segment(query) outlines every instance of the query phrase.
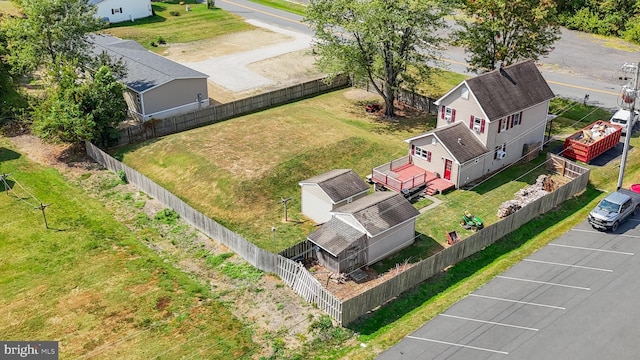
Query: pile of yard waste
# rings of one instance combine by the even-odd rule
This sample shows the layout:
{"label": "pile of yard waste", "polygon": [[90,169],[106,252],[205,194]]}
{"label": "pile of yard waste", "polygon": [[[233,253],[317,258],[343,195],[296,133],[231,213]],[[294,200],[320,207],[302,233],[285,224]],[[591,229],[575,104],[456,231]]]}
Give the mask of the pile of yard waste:
{"label": "pile of yard waste", "polygon": [[534,184],[526,187],[516,192],[514,200],[509,200],[504,202],[499,206],[497,214],[498,218],[503,218],[514,213],[531,202],[553,191],[557,186],[550,175],[543,174],[539,176]]}

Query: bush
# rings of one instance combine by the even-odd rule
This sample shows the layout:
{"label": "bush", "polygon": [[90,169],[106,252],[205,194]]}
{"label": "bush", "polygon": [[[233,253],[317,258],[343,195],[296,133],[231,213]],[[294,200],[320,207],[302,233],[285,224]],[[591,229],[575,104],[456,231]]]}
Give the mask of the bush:
{"label": "bush", "polygon": [[161,36],[158,36],[155,41],[157,44],[158,45],[164,45],[166,44],[166,40]]}
{"label": "bush", "polygon": [[180,16],[180,12],[176,11],[170,11],[170,15],[175,16]]}
{"label": "bush", "polygon": [[128,182],[127,180],[126,173],[122,170],[118,170],[117,173],[118,176],[121,181],[126,184]]}
{"label": "bush", "polygon": [[166,208],[156,213],[155,218],[155,220],[168,225],[175,225],[180,217],[178,213],[172,210]]}

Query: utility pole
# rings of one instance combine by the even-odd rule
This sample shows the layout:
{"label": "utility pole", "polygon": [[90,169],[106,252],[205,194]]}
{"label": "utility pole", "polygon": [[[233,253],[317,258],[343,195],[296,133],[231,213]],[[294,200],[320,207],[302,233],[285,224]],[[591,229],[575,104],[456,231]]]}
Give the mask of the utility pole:
{"label": "utility pole", "polygon": [[286,223],[288,221],[287,212],[287,205],[288,201],[292,200],[292,198],[290,197],[288,198],[281,198],[281,201],[278,203],[282,203],[284,206],[284,219]]}
{"label": "utility pole", "polygon": [[46,220],[45,209],[46,207],[50,206],[50,204],[46,204],[40,203],[40,206],[34,208],[36,209],[40,209],[42,212],[46,229],[48,229],[47,218]]}
{"label": "utility pole", "polygon": [[[631,97],[630,102],[630,107],[629,118],[627,124],[627,131],[626,131],[622,157],[620,165],[620,169],[617,187],[617,190],[621,190],[623,182],[624,174],[630,141],[631,136],[633,119],[635,110],[635,103],[637,99],[637,96],[640,73],[640,63],[636,63],[632,68],[635,73],[633,80],[633,89],[630,94],[623,93],[623,103],[627,99],[627,95]],[[626,64],[623,67],[623,69],[627,69],[631,67]]]}

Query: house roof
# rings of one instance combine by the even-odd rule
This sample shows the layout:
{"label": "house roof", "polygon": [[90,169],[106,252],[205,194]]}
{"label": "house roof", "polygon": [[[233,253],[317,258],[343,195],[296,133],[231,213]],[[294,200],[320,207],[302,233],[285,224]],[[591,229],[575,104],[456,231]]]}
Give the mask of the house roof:
{"label": "house roof", "polygon": [[489,151],[479,140],[463,122],[458,122],[406,139],[405,142],[410,143],[415,140],[423,138],[431,135],[435,136],[438,140],[453,157],[461,164],[479,156]]}
{"label": "house roof", "polygon": [[551,99],[555,96],[533,61],[529,60],[492,71],[464,81],[477,100],[489,120],[496,120]]}
{"label": "house roof", "polygon": [[310,184],[317,184],[329,197],[334,204],[358,194],[366,192],[370,189],[369,185],[352,170],[350,169],[336,169],[300,182],[299,185]]}
{"label": "house roof", "polygon": [[360,239],[365,236],[365,234],[346,223],[334,217],[330,220],[322,225],[315,231],[308,236],[308,239],[332,255],[336,257],[345,250]]}
{"label": "house roof", "polygon": [[93,53],[97,55],[104,51],[111,57],[115,59],[121,59],[126,64],[127,70],[127,76],[121,81],[131,89],[140,93],[177,79],[207,78],[207,75],[187,67],[147,50],[135,41],[121,39],[105,34],[97,34],[90,37],[94,44]]}
{"label": "house roof", "polygon": [[470,130],[466,125],[461,122],[458,122],[449,126],[440,128],[433,131],[434,134],[437,138],[459,163],[464,163],[489,151]]}
{"label": "house roof", "polygon": [[334,214],[348,214],[352,215],[371,237],[375,236],[397,225],[419,216],[419,212],[400,193],[392,192],[376,192],[358,199],[349,204],[340,207],[333,211]]}

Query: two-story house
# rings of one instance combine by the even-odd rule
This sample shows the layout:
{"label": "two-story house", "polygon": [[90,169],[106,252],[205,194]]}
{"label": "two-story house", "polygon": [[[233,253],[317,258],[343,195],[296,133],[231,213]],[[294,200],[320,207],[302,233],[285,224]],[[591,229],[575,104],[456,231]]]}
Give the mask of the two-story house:
{"label": "two-story house", "polygon": [[495,70],[464,81],[436,101],[439,110],[436,129],[406,140],[409,145],[407,156],[373,169],[372,179],[379,184],[397,191],[424,185],[437,179],[451,182],[456,188],[463,186],[519,160],[532,151],[542,148],[550,100],[555,96],[533,61],[529,60]]}

